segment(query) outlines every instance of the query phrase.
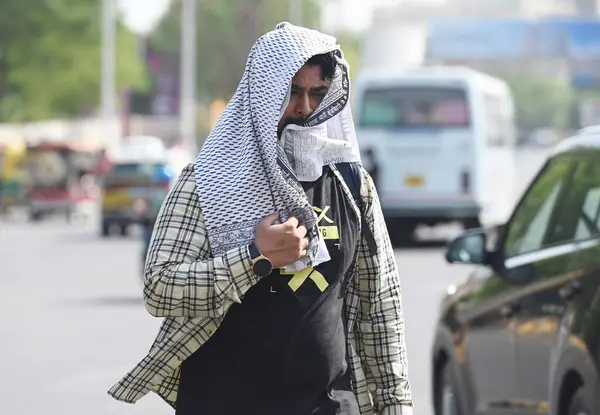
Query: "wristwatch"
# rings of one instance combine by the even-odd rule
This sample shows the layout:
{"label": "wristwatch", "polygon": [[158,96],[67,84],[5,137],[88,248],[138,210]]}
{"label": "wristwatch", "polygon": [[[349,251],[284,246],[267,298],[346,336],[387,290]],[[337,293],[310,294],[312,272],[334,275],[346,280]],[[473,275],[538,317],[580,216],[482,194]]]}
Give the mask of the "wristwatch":
{"label": "wristwatch", "polygon": [[260,278],[268,276],[272,271],[273,267],[271,261],[267,258],[259,251],[254,242],[252,242],[248,248],[252,264],[252,269],[254,274]]}

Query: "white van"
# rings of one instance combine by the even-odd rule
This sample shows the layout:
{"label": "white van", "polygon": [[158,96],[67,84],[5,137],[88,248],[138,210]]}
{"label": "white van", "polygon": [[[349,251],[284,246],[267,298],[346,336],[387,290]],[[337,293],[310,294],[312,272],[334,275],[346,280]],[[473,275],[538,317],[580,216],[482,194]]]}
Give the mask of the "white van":
{"label": "white van", "polygon": [[423,67],[404,71],[388,71],[372,70],[361,73],[355,84],[353,103],[358,138],[366,167],[370,168],[373,163],[368,154],[372,156],[378,168],[376,183],[388,225],[397,229],[395,233],[411,239],[417,225],[421,223],[431,226],[441,223],[459,221],[467,228],[477,227],[484,223],[506,220],[514,204],[514,197],[509,200],[504,196],[515,192],[515,156],[516,134],[512,96],[509,87],[504,81],[465,67]]}

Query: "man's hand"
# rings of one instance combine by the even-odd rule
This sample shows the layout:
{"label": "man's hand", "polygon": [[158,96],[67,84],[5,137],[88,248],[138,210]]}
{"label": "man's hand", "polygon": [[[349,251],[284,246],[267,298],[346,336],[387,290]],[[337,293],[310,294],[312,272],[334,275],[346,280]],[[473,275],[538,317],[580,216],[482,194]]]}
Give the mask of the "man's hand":
{"label": "man's hand", "polygon": [[305,226],[299,224],[298,220],[292,217],[282,224],[272,225],[279,218],[277,213],[263,218],[258,224],[254,243],[258,249],[264,256],[270,260],[274,268],[282,268],[293,263],[306,256],[309,243],[307,236],[307,230]]}

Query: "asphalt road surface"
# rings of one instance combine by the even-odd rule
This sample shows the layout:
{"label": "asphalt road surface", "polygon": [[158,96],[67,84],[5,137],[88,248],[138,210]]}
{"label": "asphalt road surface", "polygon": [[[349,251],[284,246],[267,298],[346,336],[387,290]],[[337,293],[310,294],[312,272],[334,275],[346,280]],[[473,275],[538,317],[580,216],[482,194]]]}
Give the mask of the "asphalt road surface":
{"label": "asphalt road surface", "polygon": [[[172,410],[152,394],[135,405],[120,404],[107,396],[106,390],[146,354],[161,321],[146,314],[141,299],[141,284],[138,276],[141,244],[138,237],[101,239],[93,223],[76,223],[68,225],[60,221],[50,221],[35,225],[17,222],[0,222],[0,380],[0,415],[114,415],[137,414],[152,415],[173,414]],[[430,346],[440,300],[448,285],[465,279],[469,268],[464,266],[448,266],[443,259],[443,246],[396,250],[396,258],[401,271],[408,347],[409,373],[418,414],[432,414],[430,391]],[[524,181],[529,179],[544,159],[539,149],[520,152],[519,170]],[[438,231],[442,237],[451,237],[457,230],[449,228]]]}

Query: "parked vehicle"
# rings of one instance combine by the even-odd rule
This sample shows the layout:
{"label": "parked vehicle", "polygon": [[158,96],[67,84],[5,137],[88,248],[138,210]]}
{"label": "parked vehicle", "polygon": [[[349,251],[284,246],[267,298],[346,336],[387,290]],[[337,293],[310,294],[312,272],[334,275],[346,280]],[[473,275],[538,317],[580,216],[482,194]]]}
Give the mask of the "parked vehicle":
{"label": "parked vehicle", "polygon": [[27,199],[30,220],[39,221],[47,214],[63,213],[69,221],[73,212],[81,205],[87,205],[91,203],[95,195],[93,188],[87,185],[88,180],[80,180],[95,169],[102,150],[96,143],[83,141],[45,141],[27,146],[26,162],[29,179]]}
{"label": "parked vehicle", "polygon": [[514,414],[591,415],[600,414],[600,132],[587,129],[560,143],[527,189],[506,224],[493,228],[468,230],[449,245],[445,258],[451,263],[475,264],[475,269],[463,284],[450,287],[443,301],[432,352],[433,372],[433,397],[436,415]]}
{"label": "parked vehicle", "polygon": [[26,147],[25,142],[15,142],[4,145],[0,145],[0,215],[9,212],[12,208],[25,206],[26,200],[27,175],[25,167]]}
{"label": "parked vehicle", "polygon": [[111,170],[107,173],[103,184],[101,230],[101,235],[105,237],[110,235],[112,227],[118,227],[120,235],[124,236],[129,233],[130,226],[136,224],[136,204],[140,200],[144,202],[162,200],[169,190],[171,185],[183,169],[192,159],[188,153],[178,148],[168,148],[156,137],[138,136],[140,137],[129,137],[117,155],[111,160],[112,164]]}

